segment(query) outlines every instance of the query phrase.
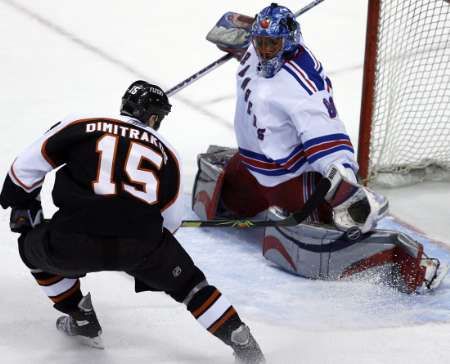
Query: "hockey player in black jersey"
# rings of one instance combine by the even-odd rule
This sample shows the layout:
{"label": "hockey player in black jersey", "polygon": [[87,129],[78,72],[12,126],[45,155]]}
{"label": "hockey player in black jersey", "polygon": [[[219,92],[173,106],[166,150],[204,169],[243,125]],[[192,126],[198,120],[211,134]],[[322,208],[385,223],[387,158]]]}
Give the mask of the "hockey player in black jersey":
{"label": "hockey player in black jersey", "polygon": [[[159,87],[140,80],[130,85],[123,97],[119,117],[70,117],[56,124],[15,159],[6,177],[0,197],[1,207],[12,207],[10,223],[11,231],[19,233],[19,254],[39,284],[54,303],[54,308],[66,314],[57,320],[57,328],[68,335],[82,338],[93,346],[102,347],[101,328],[92,304],[90,294],[83,296],[80,287],[80,278],[87,273],[99,271],[123,271],[135,277],[135,291],[163,291],[178,302],[182,302],[201,325],[233,349],[239,363],[264,363],[264,357],[256,341],[233,307],[216,287],[209,284],[201,270],[197,267],[173,235],[181,221],[181,209],[180,192],[182,177],[176,152],[157,131],[162,120],[172,110],[167,97]],[[45,174],[58,167],[53,193],[54,203],[59,209],[49,221],[43,221],[39,196]]]}

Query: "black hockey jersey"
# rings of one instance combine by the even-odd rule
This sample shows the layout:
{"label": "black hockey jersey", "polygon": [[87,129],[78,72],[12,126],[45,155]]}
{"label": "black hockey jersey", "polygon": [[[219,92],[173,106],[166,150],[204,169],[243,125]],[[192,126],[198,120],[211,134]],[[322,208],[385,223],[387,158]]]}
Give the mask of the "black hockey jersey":
{"label": "black hockey jersey", "polygon": [[55,125],[40,138],[21,153],[13,163],[6,178],[0,197],[0,203],[5,208],[9,206],[26,206],[28,201],[38,195],[46,173],[58,167],[53,193],[53,201],[59,209],[52,220],[55,228],[66,231],[81,232],[105,236],[149,237],[160,233],[163,225],[173,232],[178,227],[181,221],[180,191],[181,179],[179,160],[175,151],[156,131],[132,118],[119,116],[114,118],[94,117],[71,117]]}

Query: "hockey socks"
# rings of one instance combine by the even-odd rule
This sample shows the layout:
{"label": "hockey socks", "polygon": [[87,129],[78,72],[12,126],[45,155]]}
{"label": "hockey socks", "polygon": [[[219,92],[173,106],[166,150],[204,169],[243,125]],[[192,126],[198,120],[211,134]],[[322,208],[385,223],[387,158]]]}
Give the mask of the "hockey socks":
{"label": "hockey socks", "polygon": [[185,301],[187,308],[198,322],[210,332],[228,345],[231,345],[231,332],[239,327],[242,323],[235,309],[226,298],[221,293],[218,289],[210,285],[206,285],[195,293],[188,302]]}
{"label": "hockey socks", "polygon": [[260,364],[265,363],[264,356],[249,329],[241,320],[235,309],[216,287],[208,285],[205,281],[195,287],[185,301],[188,309],[198,322],[210,332],[233,349],[237,363],[248,364]]}
{"label": "hockey socks", "polygon": [[39,286],[43,289],[46,294],[54,303],[54,307],[61,312],[67,313],[77,309],[77,305],[83,297],[80,288],[80,281],[76,278],[66,278],[59,275],[49,273],[36,269],[32,269],[31,273],[36,280]]}

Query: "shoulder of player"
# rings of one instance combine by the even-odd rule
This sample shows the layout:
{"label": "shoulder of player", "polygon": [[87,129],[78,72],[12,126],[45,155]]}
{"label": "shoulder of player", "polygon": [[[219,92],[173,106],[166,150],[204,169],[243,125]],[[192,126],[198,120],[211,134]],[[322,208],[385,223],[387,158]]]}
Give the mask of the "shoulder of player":
{"label": "shoulder of player", "polygon": [[[179,162],[179,158],[175,149],[159,132],[133,118],[120,115],[112,118],[105,117],[98,120],[94,120],[95,125],[89,127],[91,128],[95,128],[101,131],[105,131],[105,124],[112,124],[117,126],[117,128],[112,127],[112,133],[135,140],[148,143],[157,147],[164,153],[166,149]],[[106,132],[110,133],[110,127]],[[87,125],[85,129],[89,129]]]}
{"label": "shoulder of player", "polygon": [[65,118],[60,122],[54,125],[47,133],[51,135],[57,135],[64,130],[78,134],[81,133],[92,133],[99,132],[126,138],[137,142],[146,143],[153,145],[164,153],[167,149],[173,156],[178,163],[180,160],[175,149],[171,145],[164,137],[155,130],[141,123],[137,120],[130,117],[120,115],[106,116],[85,115],[73,114]]}
{"label": "shoulder of player", "polygon": [[281,70],[282,75],[286,78],[298,88],[302,90],[311,96],[318,92],[327,90],[327,84],[322,65],[308,49],[302,47],[296,55],[291,59],[285,62]]}

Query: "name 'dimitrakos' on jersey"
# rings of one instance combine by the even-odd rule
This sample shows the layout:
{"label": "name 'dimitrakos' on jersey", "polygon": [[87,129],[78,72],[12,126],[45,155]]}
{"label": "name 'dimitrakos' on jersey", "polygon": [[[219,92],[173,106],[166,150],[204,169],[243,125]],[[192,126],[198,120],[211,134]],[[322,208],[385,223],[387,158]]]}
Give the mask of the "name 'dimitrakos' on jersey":
{"label": "name 'dimitrakos' on jersey", "polygon": [[86,124],[86,133],[90,133],[98,131],[115,135],[118,135],[122,137],[137,140],[143,141],[152,144],[160,150],[163,156],[165,164],[167,160],[167,156],[164,147],[160,141],[153,135],[149,133],[144,130],[137,129],[113,123],[105,122],[95,122]]}

